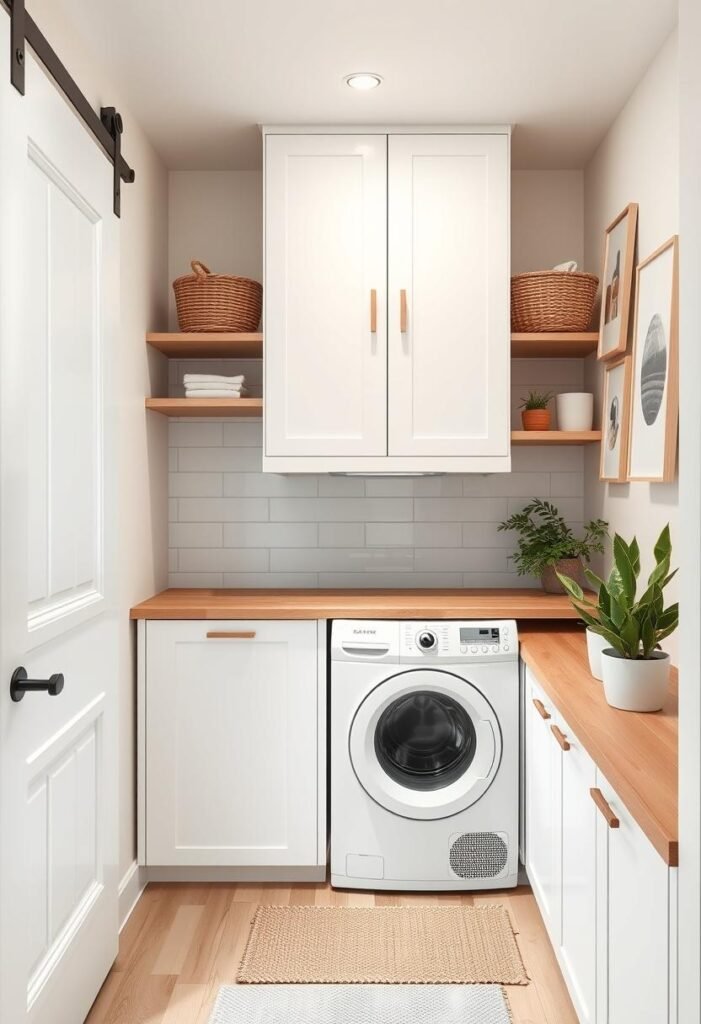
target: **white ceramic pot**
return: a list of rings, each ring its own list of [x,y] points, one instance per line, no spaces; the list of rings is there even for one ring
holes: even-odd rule
[[[565,393],[556,395],[557,421],[558,429],[562,431],[588,431],[592,429],[593,419],[593,393]]]
[[[605,638],[588,628],[586,630],[586,639],[589,664],[591,675],[598,680],[602,680],[603,676],[602,661],[601,657],[603,650],[609,648],[609,643]]]
[[[665,701],[668,690],[670,659],[668,653],[656,651],[650,659],[625,659],[612,648],[605,648],[601,655],[605,696],[609,705],[622,710],[640,712],[653,712],[661,709]]]

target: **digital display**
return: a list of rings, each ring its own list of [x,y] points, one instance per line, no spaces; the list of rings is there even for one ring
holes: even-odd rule
[[[461,627],[459,630],[461,644],[467,644],[492,645],[499,646],[500,640],[500,632],[498,627]]]

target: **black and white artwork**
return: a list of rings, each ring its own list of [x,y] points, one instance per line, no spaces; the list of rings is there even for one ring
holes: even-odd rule
[[[598,357],[606,361],[624,353],[627,347],[629,317],[635,256],[635,243],[637,220],[637,204],[630,203],[607,228],[602,279],[600,329]]]
[[[645,422],[649,427],[654,424],[662,407],[667,371],[667,341],[662,318],[659,313],[654,313],[648,325],[643,352],[640,385],[640,401]]]
[[[674,478],[676,455],[678,409],[677,324],[677,242],[675,237],[637,266],[636,314],[634,335],[629,466],[628,478],[633,480],[666,481]]]
[[[600,479],[609,482],[624,482],[627,478],[627,462],[629,427],[629,400],[631,360],[630,356],[623,356],[607,364],[604,381],[601,458],[600,467]]]

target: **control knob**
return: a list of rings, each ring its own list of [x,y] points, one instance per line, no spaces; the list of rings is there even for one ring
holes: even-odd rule
[[[417,638],[418,646],[424,651],[428,652],[434,650],[437,646],[438,641],[435,633],[429,630],[424,630],[418,633]]]

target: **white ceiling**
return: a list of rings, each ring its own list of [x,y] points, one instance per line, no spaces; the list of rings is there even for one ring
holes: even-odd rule
[[[582,168],[676,22],[677,0],[360,0],[119,0],[62,0],[79,36],[120,85],[132,109],[170,169],[251,169],[260,166],[259,123],[516,123],[513,164],[519,167]],[[347,88],[342,76],[357,70],[377,71],[386,79],[379,89],[363,94]],[[128,123],[124,143],[128,158]]]

